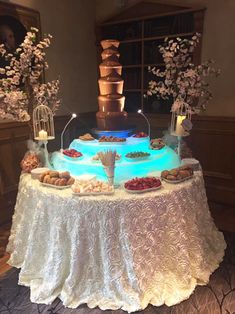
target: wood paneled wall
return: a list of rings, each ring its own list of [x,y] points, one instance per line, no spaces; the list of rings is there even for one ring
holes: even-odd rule
[[[208,199],[212,210],[220,219],[224,215],[231,215],[230,224],[235,217],[235,117],[230,118],[226,117],[200,117],[198,116],[193,119],[193,129],[190,136],[186,138],[188,144],[192,150],[194,157],[199,160],[203,168]],[[28,131],[27,124],[21,123],[8,123],[4,122],[0,124],[0,224],[10,220],[14,206],[20,172],[19,164],[27,149],[26,141],[28,138]],[[68,147],[70,142],[79,135],[86,132],[90,132],[95,125],[95,113],[80,114],[78,119],[73,120],[68,130],[65,134],[64,147]],[[152,137],[162,136],[164,130],[168,128],[170,121],[170,115],[149,115]],[[70,117],[64,116],[60,116],[55,119],[56,139],[48,144],[49,151],[54,151],[60,149],[60,135],[65,125]],[[135,126],[138,131],[147,131],[147,124],[143,117],[137,114],[129,114],[129,124]],[[226,225],[223,224],[222,229],[228,229]]]

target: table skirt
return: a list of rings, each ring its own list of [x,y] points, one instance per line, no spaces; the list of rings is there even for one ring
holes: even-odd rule
[[[98,306],[102,309],[121,309],[131,312],[146,308],[148,304],[159,306],[163,304],[170,306],[187,299],[192,293],[197,285],[206,285],[211,274],[219,265],[223,258],[226,245],[222,233],[217,230],[209,212],[202,175],[198,172],[192,179],[177,185],[163,183],[162,190],[141,194],[129,194],[118,188],[113,196],[96,196],[80,197],[72,194],[71,189],[58,190],[41,186],[39,182],[25,174],[21,176],[12,228],[7,249],[11,254],[8,264],[21,269],[19,275],[19,284],[31,287],[31,302],[51,304],[58,296],[66,307],[74,308],[85,303],[91,308]]]

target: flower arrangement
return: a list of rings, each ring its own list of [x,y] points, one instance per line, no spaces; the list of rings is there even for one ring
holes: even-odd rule
[[[43,71],[49,68],[45,58],[45,51],[50,45],[50,40],[52,36],[48,35],[37,43],[36,39],[37,37],[38,29],[32,27],[31,30],[27,33],[23,42],[19,46],[14,53],[8,53],[4,45],[0,45],[0,56],[5,59],[7,64],[4,68],[0,68],[0,117],[3,119],[8,119],[18,121],[28,121],[32,120],[32,114],[34,107],[42,103],[51,107],[54,114],[61,102],[58,98],[59,86],[59,81],[55,80],[44,84],[41,83]]]
[[[209,60],[199,65],[195,65],[192,61],[194,52],[199,42],[200,34],[196,33],[191,39],[176,38],[176,40],[166,38],[163,45],[159,45],[159,50],[162,55],[165,66],[163,71],[154,67],[148,70],[158,78],[157,82],[152,79],[149,83],[147,94],[149,96],[155,95],[159,98],[166,99],[173,98],[173,103],[171,111],[175,112],[182,108],[190,114],[197,113],[205,109],[207,102],[211,99],[212,95],[209,89],[209,85],[205,79],[208,75],[213,75],[217,76],[220,72],[212,67],[213,61]]]

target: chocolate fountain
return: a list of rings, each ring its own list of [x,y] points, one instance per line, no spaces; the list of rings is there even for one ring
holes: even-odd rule
[[[126,128],[127,113],[124,110],[125,97],[122,95],[123,91],[123,86],[124,82],[121,76],[122,72],[122,66],[119,62],[119,57],[120,55],[118,51],[119,41],[115,40],[102,40],[101,45],[103,50],[102,54],[101,52],[102,62],[99,67],[100,71],[100,78],[98,81],[100,94],[98,97],[99,110],[96,115],[97,124],[98,130],[103,131],[114,131],[125,130]]]

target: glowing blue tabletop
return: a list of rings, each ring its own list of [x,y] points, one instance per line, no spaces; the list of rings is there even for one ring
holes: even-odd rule
[[[150,149],[150,143],[149,138],[138,138],[128,137],[125,142],[99,142],[98,140],[90,141],[82,141],[78,139],[73,140],[69,147],[71,149],[75,149],[84,155],[80,158],[76,159],[66,156],[60,152],[53,152],[52,159],[53,167],[57,170],[67,170],[73,175],[92,174],[96,175],[98,179],[107,179],[101,162],[93,161],[92,157],[101,151],[111,150],[115,150],[121,155],[121,159],[115,163],[115,184],[118,184],[123,181],[128,180],[133,177],[145,176],[150,173],[174,168],[180,166],[180,160],[178,156],[170,147],[166,146],[160,150],[154,150]],[[137,151],[147,152],[151,154],[149,157],[138,160],[127,158],[124,156],[128,153]]]

